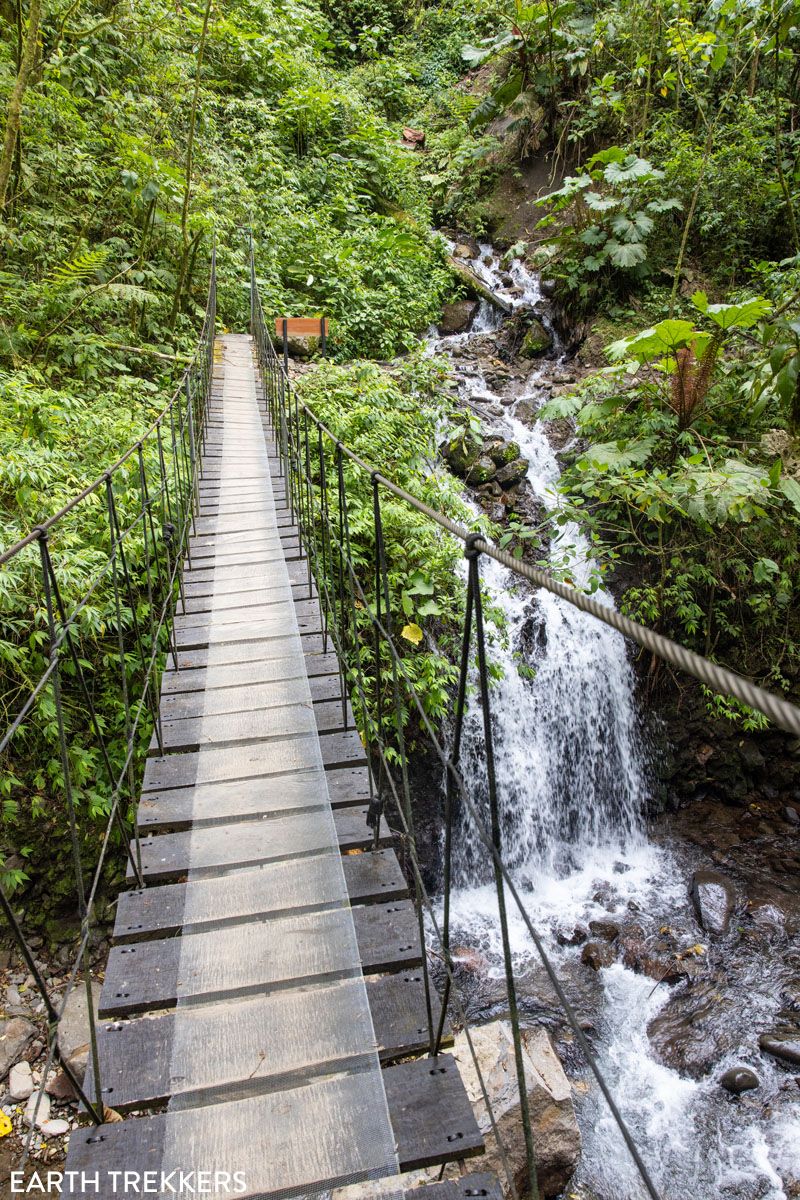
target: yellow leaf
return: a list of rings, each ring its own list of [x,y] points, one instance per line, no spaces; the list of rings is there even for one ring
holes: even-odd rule
[[[667,88],[663,86],[660,90],[660,94],[664,97],[667,95]]]
[[[413,622],[405,626],[401,632],[401,636],[413,644],[417,645],[423,640],[423,632],[419,626]]]
[[[0,1111],[0,1137],[4,1137],[11,1133],[13,1128],[11,1120],[4,1112]]]

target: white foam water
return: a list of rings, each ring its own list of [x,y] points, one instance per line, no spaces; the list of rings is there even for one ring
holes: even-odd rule
[[[532,590],[488,558],[480,564],[485,592],[500,619],[500,630],[490,623],[490,659],[501,675],[492,688],[492,720],[504,858],[516,879],[529,914],[558,962],[565,967],[577,951],[558,944],[577,924],[609,914],[603,887],[613,880],[614,906],[634,906],[645,924],[686,909],[686,880],[670,854],[646,840],[643,815],[648,792],[648,758],[634,697],[634,678],[623,637],[549,593]],[[767,1122],[748,1110],[746,1118],[721,1096],[717,1077],[698,1083],[655,1061],[647,1035],[648,1024],[670,997],[670,989],[617,964],[602,970],[596,1054],[665,1200],[788,1200],[781,1178],[800,1175],[800,1104],[784,1106]],[[494,426],[517,442],[529,462],[528,485],[550,516],[550,565],[584,588],[595,570],[588,541],[576,525],[557,523],[559,464],[541,427],[530,428],[514,415],[520,402],[537,407],[544,398],[545,366],[530,375],[524,395],[503,410]],[[490,975],[503,975],[496,899],[487,857],[465,813],[454,846],[455,887],[451,910],[455,941],[480,949]],[[596,1200],[640,1200],[646,1193],[601,1095],[593,1086],[578,1104],[584,1143],[575,1185],[586,1184]],[[481,395],[480,409],[498,412],[500,397],[488,387],[479,362],[463,354],[466,343],[498,328],[502,321],[484,301],[470,332],[429,340],[432,352],[454,351],[453,364],[462,398]],[[539,281],[518,259],[504,269],[492,247],[485,243],[469,265],[484,284],[518,309],[540,301]],[[474,679],[464,726],[462,770],[473,801],[488,816],[482,715]],[[530,969],[535,950],[514,903],[508,905],[512,951],[517,969]],[[765,1095],[777,1092],[780,1073],[768,1063],[757,1063]],[[610,606],[614,600],[600,588],[595,596]]]

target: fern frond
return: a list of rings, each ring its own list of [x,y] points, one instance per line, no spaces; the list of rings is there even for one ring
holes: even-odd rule
[[[85,283],[92,278],[107,261],[110,254],[110,248],[105,246],[98,246],[85,251],[58,265],[46,279],[45,284],[54,290],[60,291],[81,283]]]

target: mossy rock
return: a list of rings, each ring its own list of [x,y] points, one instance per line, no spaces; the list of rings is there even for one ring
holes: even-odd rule
[[[466,475],[466,480],[469,484],[478,485],[489,483],[497,475],[497,469],[493,461],[487,456],[481,456],[472,465]]]
[[[502,467],[521,457],[521,447],[514,441],[507,442],[501,439],[495,439],[484,444],[484,454],[488,456],[497,467]]]
[[[519,457],[499,469],[496,474],[497,481],[505,488],[509,488],[519,483],[524,479],[528,472],[529,466],[528,460],[523,457]]]
[[[466,426],[462,432],[455,435],[440,446],[440,452],[452,471],[460,477],[465,478],[475,462],[480,458],[483,452],[483,441],[470,429]]]
[[[520,350],[523,356],[532,358],[541,356],[548,352],[552,345],[552,336],[538,319],[534,319],[524,337]]]

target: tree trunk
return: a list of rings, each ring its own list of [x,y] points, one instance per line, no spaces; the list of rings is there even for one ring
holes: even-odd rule
[[[36,60],[42,5],[42,0],[31,0],[27,31],[17,77],[8,104],[5,130],[2,149],[0,153],[0,212],[4,211],[19,131],[24,95]]]

